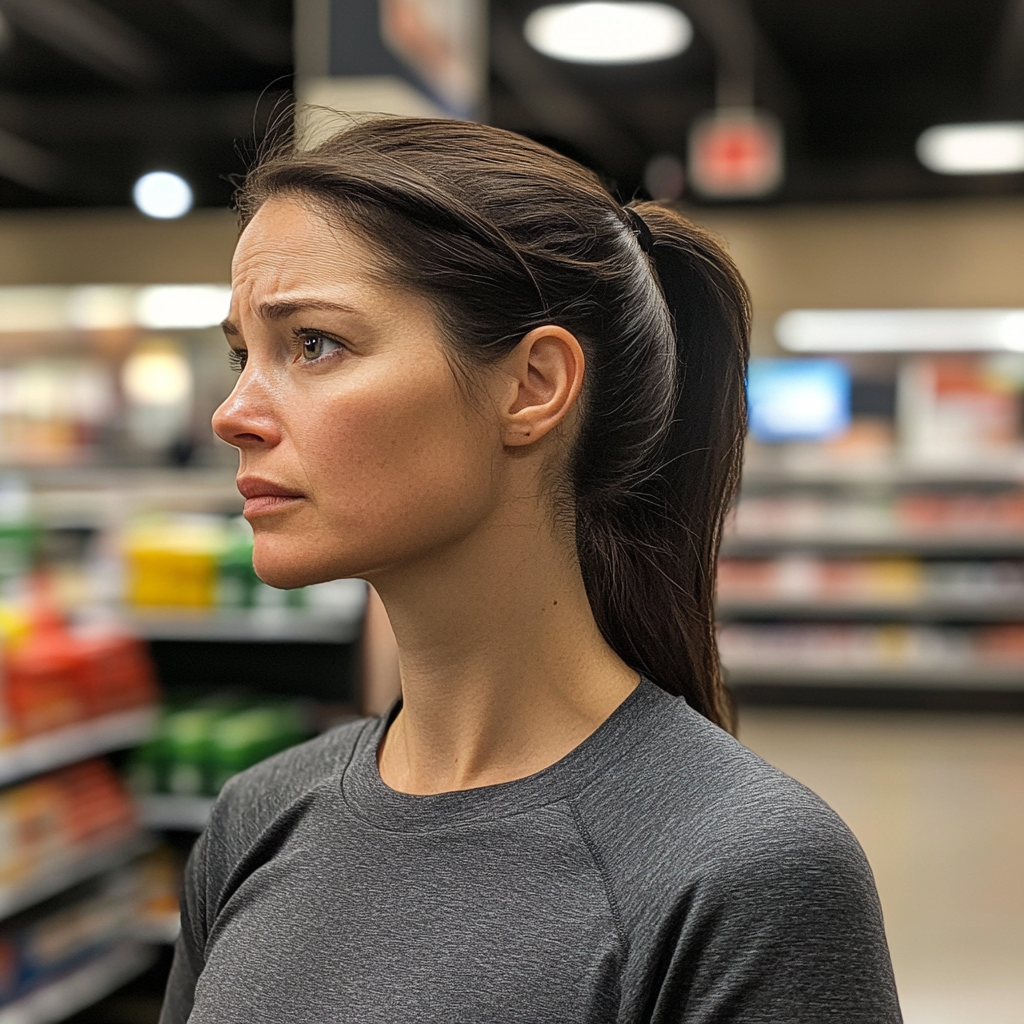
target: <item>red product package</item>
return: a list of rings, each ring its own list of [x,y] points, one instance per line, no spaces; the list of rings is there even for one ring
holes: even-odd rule
[[[153,703],[157,700],[157,687],[152,664],[145,645],[136,638],[124,635],[106,633],[81,635],[74,638],[83,659],[83,666],[77,677],[81,685],[88,715],[101,715]]]

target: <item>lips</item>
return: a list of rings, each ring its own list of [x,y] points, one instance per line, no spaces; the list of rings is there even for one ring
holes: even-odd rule
[[[243,512],[246,518],[280,512],[294,506],[305,497],[302,493],[267,480],[255,477],[241,477],[236,481],[238,490],[246,499]]]

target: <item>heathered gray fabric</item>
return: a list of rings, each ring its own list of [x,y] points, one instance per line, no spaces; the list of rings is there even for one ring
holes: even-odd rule
[[[499,786],[421,798],[393,792],[381,781],[374,756],[387,722],[381,718],[348,725],[260,764],[229,782],[190,860],[184,888],[183,923],[161,1022],[204,1024],[594,1024],[601,1023],[886,1024],[901,1021],[873,878],[859,846],[840,820],[812,792],[775,770],[678,700],[645,681],[595,733],[557,764],[534,776]]]

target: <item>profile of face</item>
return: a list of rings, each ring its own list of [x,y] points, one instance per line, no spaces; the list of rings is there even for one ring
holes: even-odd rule
[[[376,259],[364,240],[293,200],[272,200],[262,207],[243,232],[233,260],[231,313],[225,327],[241,375],[233,391],[213,416],[217,435],[240,450],[239,488],[246,499],[244,514],[255,531],[254,565],[261,578],[278,587],[294,587],[339,577],[366,576],[429,553],[471,528],[495,501],[490,463],[501,444],[498,425],[467,402],[452,371],[431,307],[424,298],[386,285],[367,270]]]
[[[214,430],[240,453],[238,487],[246,499],[244,514],[255,532],[254,565],[261,578],[277,587],[294,587],[342,577],[367,578],[434,557],[473,532],[506,501],[521,460],[509,456],[510,444],[531,443],[561,419],[577,395],[583,367],[566,364],[567,341],[538,339],[521,354],[526,382],[535,363],[538,396],[525,395],[514,362],[483,371],[472,400],[456,375],[431,306],[424,297],[388,284],[371,270],[379,256],[362,237],[295,200],[280,198],[266,202],[244,229],[233,260],[231,312],[224,329],[241,373],[235,388],[214,415]],[[544,401],[560,406],[545,412]]]

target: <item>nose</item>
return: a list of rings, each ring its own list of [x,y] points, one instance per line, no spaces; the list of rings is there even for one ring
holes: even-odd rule
[[[234,389],[212,416],[212,425],[215,432],[221,439],[243,451],[276,446],[281,440],[281,429],[276,417],[272,401],[256,374],[244,371]]]

